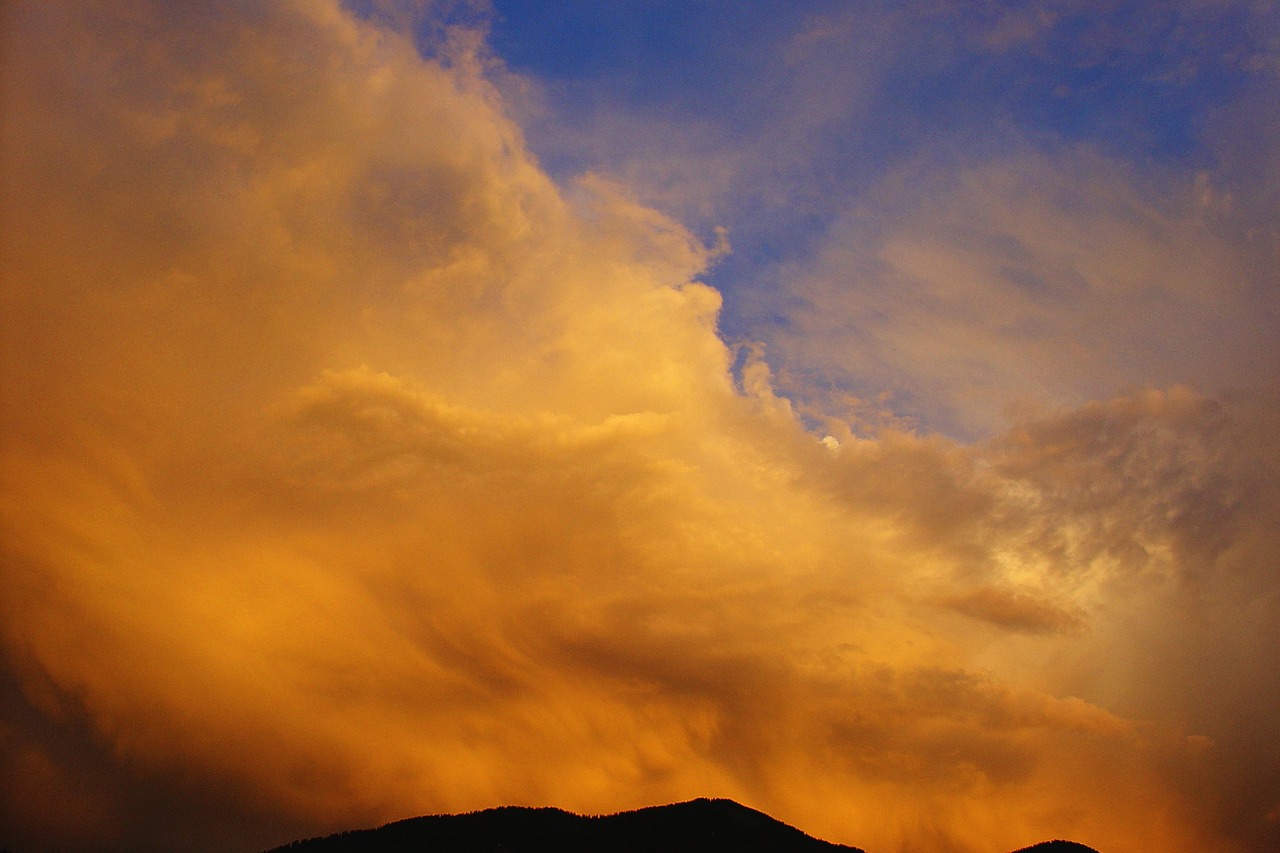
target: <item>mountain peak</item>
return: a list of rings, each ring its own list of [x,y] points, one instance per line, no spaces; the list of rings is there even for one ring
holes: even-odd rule
[[[430,815],[397,821],[375,829],[355,830],[319,838],[296,841],[267,853],[417,853],[424,850],[482,853],[665,853],[866,853],[859,848],[819,840],[764,813],[728,799],[699,798],[693,800],[597,816],[582,816],[555,807],[504,806],[459,814]],[[1063,840],[1052,840],[1022,848],[1012,853],[1100,853],[1087,845]]]
[[[721,851],[740,853],[864,853],[857,848],[822,841],[765,814],[728,799],[699,799],[600,816],[580,816],[557,808],[508,806],[455,815],[433,815],[402,820],[374,829],[353,831],[300,841],[276,849],[270,853],[405,853],[424,849],[470,851],[478,853],[568,853],[575,851],[638,853],[660,850],[664,853],[703,853]]]

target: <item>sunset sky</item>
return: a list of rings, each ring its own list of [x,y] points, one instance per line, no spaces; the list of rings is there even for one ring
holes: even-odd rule
[[[882,853],[999,853],[1050,838],[1071,838],[1110,853],[1260,853],[1280,849],[1280,11],[1270,0],[1031,0],[1027,3],[837,0],[424,0],[14,0],[0,17],[0,849],[248,852],[300,838],[417,815],[521,803],[596,814],[705,796],[732,798],[824,838]]]

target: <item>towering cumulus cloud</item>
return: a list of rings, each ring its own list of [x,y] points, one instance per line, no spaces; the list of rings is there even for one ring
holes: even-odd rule
[[[3,12],[3,286],[0,307],[0,844],[19,850],[243,850],[416,814],[522,803],[604,812],[699,796],[730,796],[821,835],[876,850],[993,851],[1069,836],[1109,851],[1261,851],[1280,838],[1280,693],[1273,659],[1279,640],[1276,408],[1253,397],[1213,398],[1176,386],[1039,414],[981,444],[886,430],[866,439],[835,411],[801,410],[778,391],[760,347],[732,351],[716,334],[721,295],[698,280],[715,252],[602,177],[557,186],[533,160],[494,80],[504,73],[473,32],[446,29],[431,46],[327,0],[270,3],[60,2],[16,3]]]

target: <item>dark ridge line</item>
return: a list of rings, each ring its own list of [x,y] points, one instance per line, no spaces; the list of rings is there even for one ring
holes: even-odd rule
[[[766,814],[726,798],[704,798],[602,814],[582,815],[554,806],[501,806],[458,813],[425,815],[393,821],[374,828],[348,830],[324,836],[296,840],[263,853],[445,853],[452,850],[461,853],[605,853],[704,853],[867,853],[860,848],[822,840]],[[1055,839],[1020,848],[1010,853],[1100,853],[1096,849],[1077,842]]]
[[[667,853],[689,850],[750,850],[805,853],[822,851],[864,853],[860,848],[824,841],[759,811],[727,798],[705,798],[597,815],[580,815],[558,807],[502,806],[454,814],[423,815],[394,821],[376,828],[349,830],[326,836],[298,840],[270,850],[265,853],[298,853],[302,851],[442,851],[446,850],[529,851],[591,851],[595,853],[660,849]],[[512,828],[505,818],[530,819],[541,822],[542,837],[504,838]],[[478,830],[467,837],[466,829]],[[546,818],[556,822],[548,827]]]

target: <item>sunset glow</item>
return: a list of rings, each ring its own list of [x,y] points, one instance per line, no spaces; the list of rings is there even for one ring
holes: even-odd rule
[[[701,797],[731,798],[823,838],[880,853],[998,853],[1057,837],[1114,853],[1262,853],[1280,847],[1280,9],[1272,2],[788,3],[19,0],[0,8],[0,849],[245,851],[411,816],[519,804],[603,813]]]

